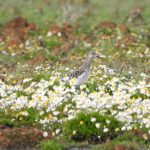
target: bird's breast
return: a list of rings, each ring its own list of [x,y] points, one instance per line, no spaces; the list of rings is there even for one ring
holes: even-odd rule
[[[85,83],[87,80],[89,76],[89,71],[86,71],[78,77],[76,82],[75,85],[76,86],[80,86],[80,85]]]

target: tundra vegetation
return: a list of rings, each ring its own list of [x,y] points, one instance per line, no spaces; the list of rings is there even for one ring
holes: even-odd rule
[[[59,150],[75,148],[83,148],[95,150],[148,150],[150,147],[150,6],[150,0],[121,0],[113,0],[109,1],[97,0],[38,0],[34,1],[12,0],[0,1],[0,149],[26,149]],[[68,75],[82,64],[86,56],[91,50],[106,56],[101,60],[94,60],[90,76],[86,83],[77,88],[73,87],[75,80],[74,78],[68,81]]]

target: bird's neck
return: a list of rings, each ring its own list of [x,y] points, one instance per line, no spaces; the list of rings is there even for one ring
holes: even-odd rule
[[[82,69],[85,69],[90,70],[92,62],[93,59],[91,57],[87,57],[83,65],[82,64]]]

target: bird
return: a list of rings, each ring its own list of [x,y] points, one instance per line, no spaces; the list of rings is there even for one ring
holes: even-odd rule
[[[104,58],[104,56],[97,53],[93,51],[90,51],[87,56],[87,58],[86,58],[84,63],[83,64],[80,68],[80,69],[77,70],[77,69],[72,72],[69,76],[69,80],[73,79],[71,78],[76,78],[76,81],[74,85],[77,89],[79,87],[83,84],[85,84],[89,76],[92,65],[93,59],[96,58],[102,58],[100,59]]]

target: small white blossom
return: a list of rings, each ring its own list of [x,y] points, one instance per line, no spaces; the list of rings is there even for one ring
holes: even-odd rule
[[[47,37],[51,37],[52,36],[52,32],[49,31],[47,34]]]
[[[48,137],[48,132],[44,131],[46,132],[43,132],[43,137]]]
[[[100,123],[97,123],[95,124],[96,128],[100,128],[101,123],[100,125]]]
[[[56,129],[55,133],[58,134],[59,134],[61,130],[60,129]]]
[[[106,122],[108,124],[110,124],[110,120],[107,119]]]
[[[91,122],[95,122],[96,120],[96,118],[91,118]]]
[[[109,129],[105,127],[103,130],[103,132],[108,132],[109,130]]]
[[[60,32],[58,32],[57,36],[60,37],[62,36],[62,33]]]
[[[124,126],[120,129],[123,131],[127,130],[126,129],[126,127]]]

